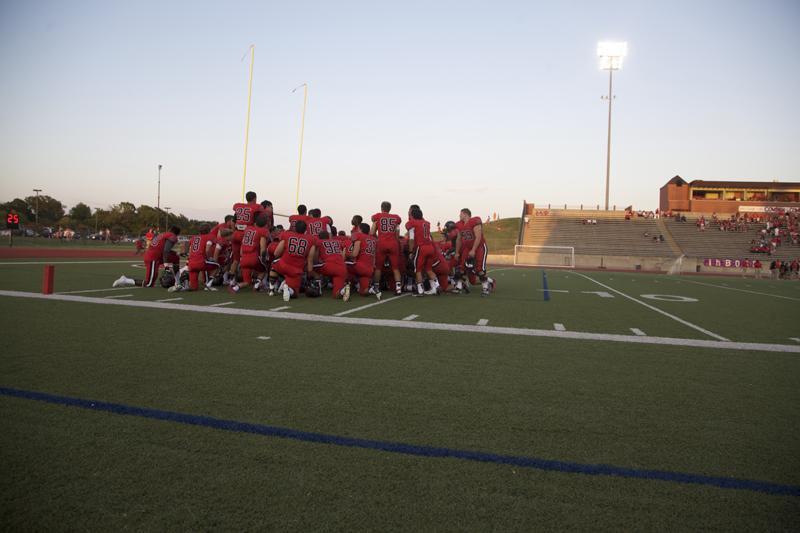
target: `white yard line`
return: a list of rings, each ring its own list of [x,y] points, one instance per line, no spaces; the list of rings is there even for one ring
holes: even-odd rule
[[[485,326],[488,324],[489,320],[487,319],[479,319],[479,320],[477,323],[478,326]]]
[[[133,296],[133,294],[122,294],[120,295],[114,295],[106,296],[103,298],[109,299],[120,298],[124,298]]]
[[[705,334],[720,341],[728,341],[728,339],[714,333],[694,324],[653,306],[602,283],[590,277],[578,272],[573,273],[591,281],[598,285],[603,287],[626,298],[652,310],[670,318],[678,322]]]
[[[703,286],[713,287],[728,290],[753,294],[768,296],[783,299],[795,301],[800,301],[800,298],[798,298],[774,294],[742,289],[735,288],[727,286],[717,285],[708,283],[700,282],[684,279],[685,282]]]
[[[485,273],[489,274],[502,271],[511,270],[512,270],[512,267],[508,267],[506,268],[501,268],[489,270]]]
[[[156,300],[158,302],[167,302],[180,301],[184,299],[181,297],[174,297],[176,298],[171,298]]]
[[[257,339],[260,340],[269,340],[272,338],[268,336],[258,336]]]
[[[41,261],[19,262],[0,262],[0,265],[58,265],[63,264],[74,265],[97,264],[110,264],[131,263],[132,259],[127,260],[103,261]]]
[[[789,339],[792,340],[798,343],[800,343],[800,338],[796,337],[791,338]]]
[[[334,314],[333,316],[339,317],[343,316],[359,311],[396,300],[404,297],[409,295],[411,293],[404,293],[404,294],[390,298],[377,301],[369,304],[344,311]]]
[[[130,290],[139,289],[142,287],[134,286],[129,286],[125,287],[110,288],[100,289],[94,289],[82,290],[70,291],[56,292],[56,294],[78,294],[83,293],[106,292],[111,291]]]
[[[413,314],[401,319],[404,321],[412,321],[419,317],[419,315]]]
[[[223,302],[209,305],[209,307],[220,307],[230,305],[235,303],[235,301],[230,301],[226,302]]]
[[[536,289],[540,292],[560,293],[568,293],[571,291],[567,290],[549,289]]]
[[[86,296],[66,295],[46,295],[30,292],[0,290],[0,296],[103,305],[134,307],[143,309],[181,311],[232,316],[245,316],[330,324],[379,327],[486,334],[616,342],[646,345],[659,345],[719,349],[796,353],[800,354],[800,346],[796,345],[741,342],[612,334],[566,331],[542,330],[536,329],[470,325],[367,318],[342,317],[304,313],[287,313],[237,308],[229,308],[158,302],[141,300],[118,300]]]
[[[290,308],[290,306],[281,306],[275,308],[269,309],[270,311],[277,312],[285,310]]]
[[[645,334],[641,329],[635,328],[630,328],[630,329],[635,335],[640,336],[646,336],[646,332]]]
[[[555,332],[556,331],[566,331],[566,329],[564,325],[560,323],[555,323],[553,324]]]

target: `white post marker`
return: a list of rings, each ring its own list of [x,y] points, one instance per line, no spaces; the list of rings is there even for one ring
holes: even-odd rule
[[[256,338],[259,340],[269,340],[272,338],[268,336],[260,336]]]
[[[213,304],[212,304],[208,307],[220,307],[230,305],[236,303],[233,301],[227,301],[229,302],[224,302]]]
[[[282,306],[274,308],[268,310],[277,312],[285,310],[290,308],[290,306]]]
[[[800,343],[800,338],[796,337],[791,338],[789,339],[792,340],[796,342]]]
[[[488,324],[489,320],[487,319],[480,319],[477,323],[478,326],[485,326]]]
[[[557,331],[566,331],[566,329],[564,325],[560,323],[554,323],[554,329]]]
[[[412,321],[416,319],[420,315],[413,314],[401,319],[404,321]]]
[[[637,328],[630,328],[630,329],[635,335],[640,336],[646,336],[646,333],[645,333],[641,330]]]

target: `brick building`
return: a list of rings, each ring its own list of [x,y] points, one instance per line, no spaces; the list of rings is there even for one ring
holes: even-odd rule
[[[676,175],[660,188],[660,211],[666,212],[717,213],[755,212],[763,211],[767,208],[787,208],[800,209],[800,182],[751,182],[695,180],[688,182]]]

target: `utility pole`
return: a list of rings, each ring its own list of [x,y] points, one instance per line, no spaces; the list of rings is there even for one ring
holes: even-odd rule
[[[33,190],[36,194],[35,218],[35,223],[37,227],[37,231],[38,230],[39,220],[39,203],[38,199],[39,197],[39,193],[42,192],[42,189],[33,189]]]

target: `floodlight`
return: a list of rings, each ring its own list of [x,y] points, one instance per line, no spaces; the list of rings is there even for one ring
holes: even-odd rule
[[[598,43],[597,54],[599,58],[599,68],[602,70],[621,70],[623,59],[627,54],[627,42],[613,42],[605,41]]]

